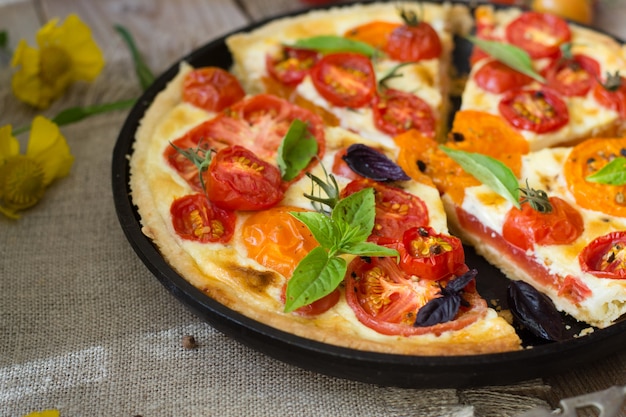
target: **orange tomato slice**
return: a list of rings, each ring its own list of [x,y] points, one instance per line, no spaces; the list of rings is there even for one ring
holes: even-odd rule
[[[500,117],[483,112],[468,110],[456,112],[449,140],[445,145],[451,148],[488,155],[499,160],[509,167],[518,178],[521,171],[521,157],[529,152],[529,146],[526,140]],[[411,130],[395,137],[395,142],[400,148],[398,163],[410,177],[418,181],[425,182],[424,177],[430,177],[440,192],[448,194],[455,203],[459,204],[463,202],[465,188],[481,184],[473,176],[465,172],[461,167],[438,148],[438,144],[435,140],[425,137],[415,130]]]
[[[286,206],[278,206],[270,209],[256,212],[249,216],[245,221],[242,228],[242,239],[248,252],[248,256],[266,267],[275,270],[289,279],[292,275],[293,271],[302,258],[312,249],[319,245],[305,224],[288,213],[294,211],[306,211],[301,208]]]
[[[464,110],[456,113],[451,131],[452,141],[446,145],[456,149],[488,155],[499,160],[510,168],[518,178],[521,170],[521,156],[529,152],[528,142],[501,117],[480,111]]]
[[[380,21],[374,21],[356,27],[349,30],[344,34],[344,37],[354,40],[364,42],[378,49],[383,50],[387,43],[389,36],[393,30],[400,26],[400,24],[396,23]]]
[[[626,138],[614,138],[612,139],[589,139],[575,146],[565,162],[564,169],[566,182],[576,201],[581,207],[602,212],[609,215],[626,217],[626,185],[613,185],[588,182],[585,178],[599,170],[616,157],[623,156],[626,151]]]
[[[471,175],[466,173],[461,167],[438,148],[438,143],[433,139],[425,136],[415,130],[410,130],[395,137],[395,141],[400,148],[398,163],[408,175],[417,181],[424,183],[430,183],[425,178],[429,177],[440,192],[449,195],[455,203],[462,204],[465,188],[481,184]]]

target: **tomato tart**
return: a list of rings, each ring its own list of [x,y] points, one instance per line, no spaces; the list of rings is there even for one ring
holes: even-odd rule
[[[512,286],[512,302],[548,298],[540,303],[596,327],[606,327],[623,315],[626,309],[625,262],[626,238],[621,185],[589,182],[590,175],[615,177],[615,161],[626,156],[624,139],[587,139],[602,133],[617,136],[623,129],[620,102],[611,93],[619,92],[621,77],[610,75],[611,92],[601,74],[617,69],[623,61],[621,46],[605,36],[545,14],[478,7],[475,17],[463,4],[405,2],[342,6],[281,18],[225,39],[233,60],[232,68],[194,67],[182,62],[177,75],[151,103],[138,129],[130,163],[132,199],[141,218],[142,229],[176,271],[198,289],[225,306],[278,329],[321,342],[361,350],[409,355],[470,355],[523,349],[517,322],[476,291],[482,272],[465,264],[465,242],[515,282],[525,281],[533,287]],[[460,83],[451,64],[455,39],[464,36],[476,43],[460,110],[451,112],[451,95]],[[510,50],[498,54],[503,45],[516,45],[531,65],[518,71],[510,68]],[[502,198],[502,175],[517,194],[517,200]],[[515,310],[512,314],[527,327],[531,324]],[[477,36],[470,35],[475,20]],[[517,33],[531,34],[518,40]]]

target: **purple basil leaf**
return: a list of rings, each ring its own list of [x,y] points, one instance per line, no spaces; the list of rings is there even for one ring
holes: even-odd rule
[[[414,324],[415,327],[426,327],[441,323],[444,323],[452,320],[457,314],[461,304],[461,296],[457,294],[452,295],[444,295],[444,296],[432,299],[419,309]]]
[[[560,341],[564,339],[564,327],[561,316],[550,299],[530,285],[521,281],[513,281],[509,284],[508,293],[508,303],[513,315],[518,321],[523,326],[536,336],[549,341]]]
[[[476,276],[478,272],[476,269],[472,269],[460,276],[449,281],[446,287],[442,291],[442,293],[447,294],[457,294],[465,288]]]
[[[356,173],[364,177],[377,181],[389,181],[408,180],[411,178],[397,164],[382,153],[364,144],[353,144],[348,148],[346,154],[342,157],[349,167]]]

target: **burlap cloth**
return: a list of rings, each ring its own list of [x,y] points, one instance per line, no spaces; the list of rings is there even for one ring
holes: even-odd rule
[[[51,185],[42,201],[16,222],[0,216],[0,416],[21,416],[32,411],[53,408],[61,411],[61,416],[474,416],[511,416],[538,405],[555,405],[550,384],[566,394],[605,388],[612,384],[625,383],[626,354],[604,359],[594,380],[575,371],[550,381],[535,380],[512,386],[457,390],[453,389],[423,390],[382,387],[311,373],[265,356],[218,332],[194,315],[164,289],[135,254],[122,231],[115,212],[111,187],[111,157],[116,138],[128,111],[116,111],[61,128],[76,159],[69,176]],[[66,107],[108,102],[140,95],[129,61],[108,63],[103,74],[92,85],[78,85],[44,114],[51,116]],[[10,91],[10,74],[6,66],[0,69],[0,126],[10,123],[17,127],[28,123],[36,113],[16,101]],[[185,350],[180,343],[185,335],[194,335],[199,345],[197,349]]]

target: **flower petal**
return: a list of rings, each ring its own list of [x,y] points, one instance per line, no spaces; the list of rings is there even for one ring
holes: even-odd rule
[[[0,165],[3,165],[8,158],[12,156],[17,155],[20,147],[19,142],[16,138],[12,136],[12,129],[11,125],[8,125],[0,127]]]
[[[40,77],[40,56],[38,51],[34,48],[28,45],[26,41],[22,39],[18,44],[12,58],[11,66],[19,68],[13,75],[11,83],[14,95],[20,100],[26,103],[39,108],[44,108],[48,107],[51,101],[55,96],[50,88],[43,83]]]
[[[41,49],[48,47],[54,47],[63,49],[69,56],[72,62],[72,76],[73,80],[83,80],[90,81],[96,78],[100,73],[104,65],[104,61],[103,54],[101,50],[93,39],[90,28],[75,14],[70,14],[61,26],[51,26],[49,23],[40,30],[37,35],[37,41]]]
[[[44,185],[47,185],[57,178],[65,176],[69,173],[74,160],[67,143],[56,124],[42,116],[38,116],[33,120],[29,142],[27,148],[26,155],[37,161],[42,167],[44,171]]]

